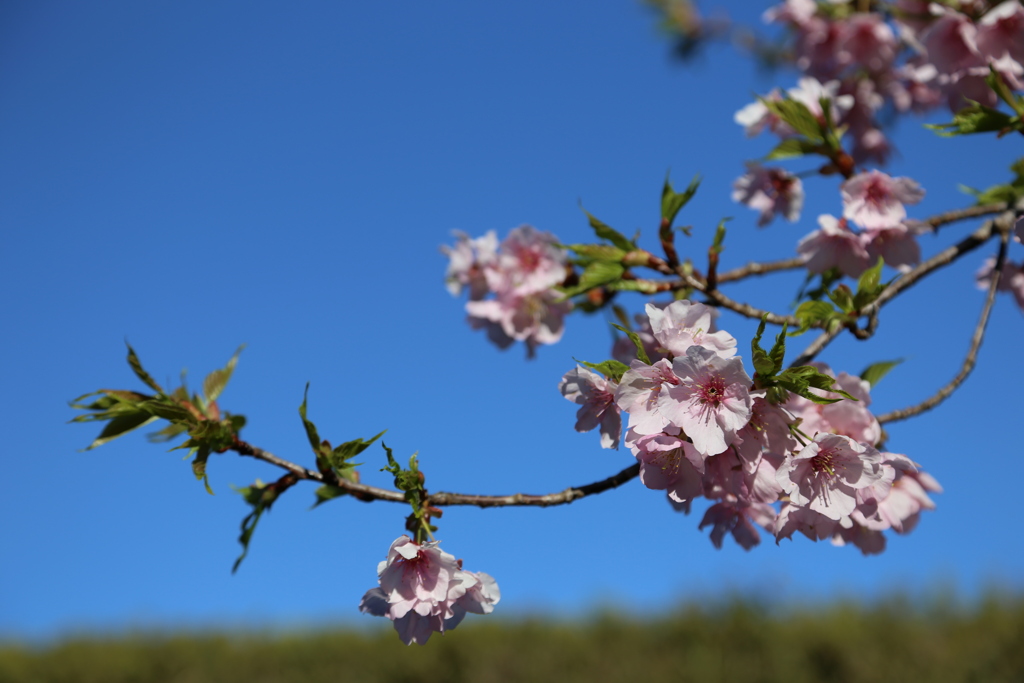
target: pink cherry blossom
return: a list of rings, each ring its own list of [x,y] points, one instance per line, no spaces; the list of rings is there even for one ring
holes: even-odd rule
[[[862,236],[867,251],[871,260],[876,261],[880,255],[883,259],[885,264],[903,272],[907,272],[920,262],[920,247],[915,234],[905,223],[892,228],[865,231]]]
[[[829,215],[821,215],[818,219],[821,229],[806,236],[798,243],[796,251],[806,259],[806,266],[811,273],[821,273],[837,266],[843,273],[851,277],[857,277],[871,265],[870,256],[860,236],[850,229],[845,219],[838,219]]]
[[[461,570],[461,561],[439,549],[438,542],[417,544],[404,534],[393,542],[387,556],[378,566],[379,587],[367,591],[360,604],[360,610],[375,616],[385,616],[391,619],[400,637],[407,645],[412,643],[425,644],[433,632],[443,632],[456,626],[467,612],[489,613],[500,599],[500,592],[492,577],[483,573],[477,574]]]
[[[591,370],[578,366],[564,375],[559,385],[559,390],[565,398],[581,406],[577,413],[576,431],[581,432],[589,431],[600,425],[601,443],[602,448],[618,449],[621,433],[621,419],[618,408],[615,404],[614,395],[618,384]]]
[[[520,297],[510,292],[488,300],[467,302],[466,309],[469,314],[470,325],[476,329],[486,329],[491,340],[502,349],[516,341],[526,342],[528,356],[532,357],[538,345],[555,343],[560,340],[564,330],[564,316],[573,308],[570,301],[559,301],[561,295],[552,289]]]
[[[723,452],[736,438],[736,433],[750,420],[752,400],[749,390],[752,381],[743,368],[742,360],[738,357],[724,358],[701,346],[691,346],[683,357],[675,358],[672,365],[673,372],[680,380],[678,384],[665,386],[658,399],[658,410],[671,424],[685,431],[696,449],[705,456]]]
[[[858,66],[875,73],[881,72],[888,68],[895,59],[898,46],[895,34],[878,13],[857,13],[842,23],[837,49],[837,60],[844,66]]]
[[[454,296],[458,296],[464,287],[469,287],[469,299],[474,300],[483,299],[489,291],[484,269],[493,264],[496,258],[497,238],[494,231],[490,231],[482,237],[474,239],[463,233],[456,232],[457,241],[454,247],[443,246],[440,250],[451,258],[446,275],[446,281],[449,292]]]
[[[1007,0],[988,11],[977,23],[977,31],[976,40],[979,51],[990,60],[1001,63],[1000,71],[1024,73],[1024,8],[1018,0]]]
[[[557,245],[557,237],[528,225],[523,225],[511,231],[501,244],[497,259],[485,272],[490,289],[500,296],[509,293],[519,297],[545,292],[564,281],[566,275],[565,266],[567,259],[565,252]]]
[[[796,454],[787,457],[779,468],[777,474],[778,482],[793,506],[806,507],[836,521],[849,517],[856,507],[856,491],[871,485],[883,477],[881,455],[873,447],[860,444],[848,437],[831,434],[819,434],[813,441]]]
[[[691,346],[697,345],[707,348],[724,358],[735,356],[737,343],[734,337],[723,331],[714,331],[714,320],[718,315],[717,311],[703,304],[679,299],[663,307],[647,303],[646,311],[651,327],[652,334],[663,349],[674,356],[683,356]]]
[[[778,212],[791,222],[798,221],[803,204],[804,196],[802,183],[799,178],[780,168],[765,168],[755,163],[747,163],[748,172],[734,181],[732,199],[760,212],[758,226],[763,227],[772,221]]]
[[[924,192],[916,182],[906,177],[893,178],[877,170],[859,174],[845,181],[840,187],[844,205],[843,216],[866,229],[884,229],[898,227],[907,216],[904,204],[917,204],[924,196]]]
[[[772,132],[783,137],[793,135],[792,129],[781,121],[775,114],[771,113],[762,101],[758,100],[744,107],[735,113],[734,120],[737,124],[743,126],[747,137],[753,137],[760,134],[766,127]],[[778,101],[782,99],[779,89],[774,89],[762,98],[769,101]]]
[[[627,437],[627,444],[640,464],[640,480],[646,487],[655,490],[666,490],[670,500],[679,503],[685,503],[701,495],[703,489],[701,475],[704,470],[704,457],[688,442],[676,436],[665,433],[646,435],[639,435],[631,430]]]
[[[628,427],[640,435],[660,434],[669,425],[669,421],[660,411],[659,406],[661,394],[667,386],[679,384],[681,380],[673,373],[672,365],[668,360],[662,359],[650,366],[638,360],[633,360],[630,369],[622,377],[615,394],[616,405],[623,411],[629,414]]]
[[[639,337],[649,358],[653,362],[666,358],[666,351],[659,346],[659,342],[655,339],[651,325],[650,318],[645,314],[637,314],[633,317],[636,323],[632,329]],[[612,347],[611,357],[627,365],[636,358],[636,346],[630,338],[624,335],[617,335]]]
[[[725,533],[731,533],[736,542],[747,551],[760,543],[760,537],[755,524],[771,530],[776,517],[775,510],[769,505],[762,503],[745,504],[738,501],[722,501],[714,504],[707,509],[699,527],[712,526],[710,537],[716,548],[721,548]]]
[[[1024,311],[1024,264],[1018,264],[1007,259],[1004,263],[1002,273],[997,286],[997,290],[1011,293],[1014,297],[1018,306]],[[983,264],[975,276],[979,289],[987,289],[990,285],[992,272],[995,266],[995,258],[990,257]]]

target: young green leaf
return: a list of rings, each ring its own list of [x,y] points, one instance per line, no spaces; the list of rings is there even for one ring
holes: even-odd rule
[[[869,366],[860,374],[860,378],[867,382],[873,387],[886,375],[895,367],[903,362],[903,359],[897,359],[895,360],[878,362]]]
[[[127,359],[129,364],[136,376],[152,389],[160,394],[165,393],[158,383],[145,371],[137,355],[131,346],[126,342],[128,353]]]
[[[650,359],[645,349],[642,341],[636,333],[624,327],[612,322],[612,326],[626,334],[634,344],[636,348],[636,355],[638,359],[647,364],[651,363]]]
[[[637,248],[635,244],[623,235],[584,210],[591,226],[599,238],[607,240],[619,248],[627,252],[635,250]]]
[[[245,345],[243,343],[234,353],[224,368],[211,372],[204,381],[203,390],[207,402],[213,402],[220,396],[229,381],[232,374],[237,363],[238,358]]]
[[[695,194],[700,184],[701,179],[699,174],[694,177],[685,191],[681,193],[676,193],[667,175],[664,183],[661,202],[661,213],[662,219],[668,228],[670,229],[678,213],[692,198]]]
[[[574,359],[578,363],[600,373],[612,381],[619,382],[623,374],[629,370],[629,366],[626,365],[617,360],[611,359],[598,364],[592,363],[585,361]]]

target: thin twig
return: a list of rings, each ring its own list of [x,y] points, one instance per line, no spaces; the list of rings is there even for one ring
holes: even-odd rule
[[[801,268],[805,266],[805,260],[802,256],[788,259],[765,263],[755,262],[750,262],[744,266],[727,271],[718,275],[718,283],[722,283],[740,280],[750,276],[761,275],[786,270]]]
[[[516,494],[500,496],[437,492],[429,495],[430,505],[437,506],[471,505],[483,507],[522,506],[539,506],[543,507],[565,504],[615,488],[638,476],[640,464],[634,464],[608,478],[578,487],[572,487],[556,493],[536,495],[530,494]],[[286,470],[300,479],[315,481],[342,489],[363,501],[382,500],[392,502],[406,502],[404,493],[353,482],[336,477],[331,477],[288,461],[239,439],[231,448],[241,455],[253,457]]]
[[[911,227],[929,227],[934,230],[943,225],[962,220],[997,214],[1007,209],[1006,203],[997,203],[963,208],[945,212],[920,221],[912,220],[906,223]]]
[[[1008,233],[1004,231],[995,267],[991,275],[991,280],[984,305],[980,317],[973,334],[970,347],[959,371],[952,380],[927,399],[915,405],[891,411],[877,417],[879,423],[883,424],[902,420],[918,415],[935,407],[948,398],[967,378],[975,366],[992,308],[1005,261],[1008,242]]]
[[[991,238],[997,231],[1006,232],[1013,223],[1014,211],[1006,211],[996,218],[987,221],[977,230],[956,244],[945,249],[907,273],[899,277],[881,292],[876,300],[860,311],[861,315],[874,316],[880,308],[898,295],[918,282],[935,270],[950,264],[979,247]],[[830,331],[825,331],[820,335],[793,361],[793,365],[806,365],[844,330],[843,326]]]
[[[800,326],[799,320],[794,316],[786,316],[759,309],[747,304],[735,301],[717,290],[710,289],[707,283],[694,275],[682,273],[683,279],[690,287],[703,293],[712,304],[722,307],[752,319],[759,320],[764,316],[769,323],[777,325],[789,324],[794,327]]]

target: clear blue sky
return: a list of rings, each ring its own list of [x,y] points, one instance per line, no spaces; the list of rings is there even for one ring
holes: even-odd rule
[[[790,256],[819,213],[841,211],[835,182],[812,179],[803,221],[757,230],[756,214],[729,201],[730,183],[771,141],[745,139],[731,116],[757,92],[796,83],[790,71],[766,77],[723,45],[686,66],[673,62],[651,14],[636,1],[357,3],[177,2],[42,3],[26,1],[0,5],[0,289],[4,492],[0,499],[0,635],[34,639],[82,630],[185,625],[283,626],[338,621],[377,626],[355,609],[407,513],[401,506],[341,499],[311,511],[313,485],[297,486],[262,521],[245,564],[232,576],[238,525],[248,509],[229,487],[277,477],[272,467],[227,454],[210,460],[211,497],[180,456],[135,434],[84,454],[98,427],[69,424],[68,400],[96,388],[141,388],[124,363],[126,337],[156,378],[172,382],[184,366],[196,380],[223,363],[240,343],[248,344],[221,405],[250,418],[244,437],[286,458],[311,462],[296,409],[310,381],[310,416],[334,443],[388,429],[386,441],[402,457],[418,450],[430,489],[483,493],[548,492],[600,479],[631,463],[629,453],[600,450],[597,435],[573,432],[574,409],[555,388],[573,358],[605,359],[610,339],[603,318],[570,318],[564,340],[527,364],[521,346],[501,353],[465,325],[461,302],[444,291],[441,245],[455,228],[474,234],[531,223],[572,243],[590,237],[578,203],[624,232],[655,236],[661,180],[669,168],[680,185],[699,171],[706,180],[681,220],[697,227],[684,249],[701,259],[718,218],[735,215],[726,241],[725,266]],[[946,585],[970,597],[994,582],[1022,588],[1024,541],[1017,524],[1024,465],[1019,438],[1022,316],[1008,297],[1000,297],[978,368],[962,392],[923,419],[890,426],[890,447],[922,463],[946,488],[937,509],[879,558],[800,539],[745,552],[731,543],[717,552],[696,524],[639,484],[555,510],[447,509],[439,534],[445,549],[498,579],[504,595],[498,614],[575,614],[609,603],[648,613],[685,599],[709,599],[736,590],[773,600],[878,599],[902,587],[920,594]],[[955,374],[983,300],[971,279],[981,255],[971,256],[887,309],[875,342],[837,342],[821,359],[852,373],[881,358],[908,357],[874,392],[879,412],[919,401]],[[1019,140],[939,140],[909,119],[896,132],[902,154],[888,170],[914,176],[929,193],[913,217],[968,204],[956,184],[983,186],[1008,178],[1007,165],[1023,153]],[[801,278],[782,274],[728,292],[783,311]],[[387,485],[381,450],[364,453],[364,481]],[[971,226],[957,226],[922,242],[926,256],[952,242]],[[746,354],[752,324],[722,317]],[[759,15],[761,3],[733,3],[733,14]]]

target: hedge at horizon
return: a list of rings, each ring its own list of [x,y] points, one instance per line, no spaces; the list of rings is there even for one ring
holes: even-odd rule
[[[778,613],[744,600],[712,607],[685,607],[666,617],[642,619],[607,612],[574,621],[543,619],[469,620],[455,633],[433,636],[426,646],[404,646],[390,629],[362,630],[339,628],[291,634],[266,635],[228,631],[129,635],[102,638],[76,637],[42,646],[0,643],[0,683],[298,683],[455,682],[480,683],[530,681],[646,683],[700,681],[812,683],[824,681],[877,683],[923,681],[934,683],[973,681],[991,683],[1024,681],[1024,596],[992,596],[967,609],[937,602],[918,610],[900,598],[871,607],[843,604]]]

